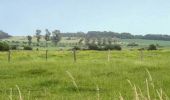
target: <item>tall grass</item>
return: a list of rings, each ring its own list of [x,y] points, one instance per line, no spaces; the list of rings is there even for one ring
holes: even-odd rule
[[[167,100],[170,93],[170,77],[169,68],[170,51],[166,50],[167,51],[144,51],[145,57],[142,61],[139,58],[140,56],[138,51],[110,51],[109,58],[109,63],[107,57],[108,51],[81,51],[77,52],[77,58],[79,59],[75,64],[73,61],[73,54],[69,51],[62,52],[60,51],[49,51],[48,57],[48,61],[45,60],[45,55],[44,51],[12,51],[11,61],[12,62],[8,63],[7,58],[7,52],[0,52],[0,99],[3,100],[7,99],[14,100],[66,100],[126,100]],[[17,83],[18,87],[15,86]],[[128,80],[128,82],[125,81]]]

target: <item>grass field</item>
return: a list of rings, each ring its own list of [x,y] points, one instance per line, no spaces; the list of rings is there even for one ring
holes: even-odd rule
[[[143,56],[143,60],[141,60],[140,51],[129,51],[125,50],[121,51],[110,51],[110,61],[108,61],[108,51],[77,51],[77,62],[73,62],[73,53],[70,51],[49,51],[47,62],[45,56],[45,51],[11,51],[11,62],[8,63],[7,58],[8,52],[0,52],[0,99],[3,100],[23,100],[86,100],[123,100],[122,97],[126,100],[137,100],[136,92],[140,100],[149,100],[149,98],[154,99],[161,100],[165,99],[168,100],[165,96],[165,94],[170,97],[170,74],[169,72],[170,68],[169,64],[170,54],[170,50],[148,51],[144,51]],[[135,84],[136,89],[131,87],[127,80],[130,80],[132,84]],[[17,88],[18,86],[21,93],[21,98],[19,94]],[[148,98],[141,97],[140,89],[143,95]],[[147,86],[146,78],[149,81]],[[161,93],[160,89],[164,90]],[[154,90],[152,87],[154,83]],[[149,97],[148,96],[148,90],[149,92]],[[163,99],[160,99],[161,96]]]

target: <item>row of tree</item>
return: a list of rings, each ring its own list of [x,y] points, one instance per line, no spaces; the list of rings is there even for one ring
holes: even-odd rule
[[[61,39],[61,34],[59,30],[55,30],[51,32],[47,29],[44,31],[46,32],[44,36],[42,35],[41,34],[42,31],[40,30],[36,30],[35,36],[37,40],[37,46],[39,46],[40,40],[42,38],[44,38],[46,41],[46,48],[48,45],[48,41],[52,41],[56,46]],[[27,37],[29,46],[31,45],[32,41],[32,36],[28,35]]]
[[[102,38],[100,37],[104,38],[105,36],[105,38],[112,37],[112,38],[114,37],[122,39],[140,39],[155,40],[161,40],[170,41],[170,35],[153,34],[139,35],[132,35],[131,33],[125,32],[121,33],[108,31],[90,31],[86,33],[82,32],[70,33],[65,33],[59,34],[61,35],[59,36],[66,37],[81,37],[86,38],[84,37],[95,38]],[[53,40],[57,40],[52,42],[58,43],[56,42],[58,42],[58,36],[56,37],[54,37],[56,34],[57,32],[57,36],[59,32],[60,33],[60,31],[59,30],[55,30],[52,32],[50,32],[47,28],[46,31],[45,38],[48,42],[50,39]],[[0,31],[0,39],[6,38],[11,36],[9,35],[7,35],[9,34],[3,31]],[[38,41],[42,38],[40,37],[41,35],[41,30],[36,30],[36,34],[37,40]],[[50,35],[54,35],[52,36],[55,38],[51,39]],[[30,39],[30,36],[29,37]]]
[[[82,32],[72,33],[65,33],[61,34],[62,36],[67,37],[82,37],[97,38],[102,38],[100,37],[104,38],[111,37],[113,38],[114,37],[122,39],[140,39],[155,40],[161,40],[170,41],[170,35],[153,34],[139,35],[132,35],[131,33],[125,32],[121,33],[108,31],[102,31],[104,32],[100,31],[90,31],[86,33]]]

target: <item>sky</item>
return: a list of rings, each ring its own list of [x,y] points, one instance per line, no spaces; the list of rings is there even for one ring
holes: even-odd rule
[[[35,34],[35,29],[41,29],[43,34],[45,34],[45,29],[52,31],[56,29],[62,32],[78,32],[83,31],[81,32],[94,31],[104,31],[125,32],[129,32],[133,34],[142,34],[140,35],[149,34],[170,34],[170,0],[0,0],[0,29],[12,35],[20,36],[21,35],[31,35]]]

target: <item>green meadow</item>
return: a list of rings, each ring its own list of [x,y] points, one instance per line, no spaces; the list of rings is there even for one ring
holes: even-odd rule
[[[11,51],[11,59],[8,63],[8,52],[0,52],[0,99],[3,100],[154,100],[168,100],[168,97],[170,97],[170,67],[169,62],[170,56],[170,52],[167,48],[166,50],[149,51],[145,51],[141,52],[136,50],[132,51],[127,50],[117,51],[110,51],[110,53],[107,51],[77,51],[76,54],[77,59],[75,63],[73,56],[73,51],[48,51],[48,58],[46,62],[46,55],[45,51],[16,51]]]

